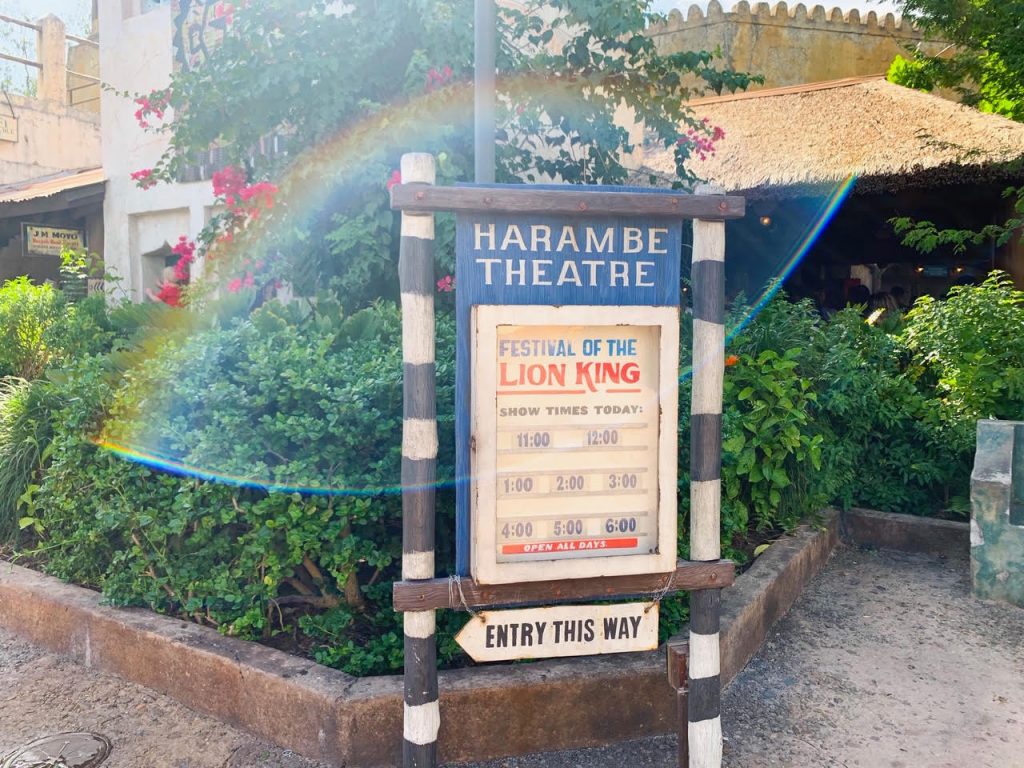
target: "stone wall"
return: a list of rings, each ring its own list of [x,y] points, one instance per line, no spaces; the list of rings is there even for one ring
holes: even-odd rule
[[[801,2],[790,9],[784,1],[771,6],[765,1],[752,5],[744,0],[736,4],[732,11],[726,12],[717,0],[712,0],[706,13],[692,5],[685,16],[676,9],[670,13],[667,23],[651,31],[662,53],[721,48],[725,67],[764,75],[764,88],[769,88],[885,73],[895,56],[904,51],[906,45],[922,44],[925,50],[938,51],[942,44],[924,42],[920,31],[890,13],[880,18],[873,10],[863,16],[855,9],[844,14],[838,7],[828,10],[820,4],[809,8]]]

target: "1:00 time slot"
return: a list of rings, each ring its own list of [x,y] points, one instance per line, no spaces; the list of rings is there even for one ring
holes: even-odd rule
[[[536,538],[569,538],[583,536],[594,536],[608,534],[616,535],[636,533],[638,529],[637,517],[607,517],[593,519],[571,518],[548,521],[506,521],[501,527],[499,532],[502,540],[526,540]]]

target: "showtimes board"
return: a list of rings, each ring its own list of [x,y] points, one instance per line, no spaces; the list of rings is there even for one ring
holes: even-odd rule
[[[475,314],[476,340],[473,432],[477,450],[473,474],[476,491],[474,577],[492,583],[672,570],[675,563],[675,398],[663,390],[676,390],[676,378],[661,373],[677,369],[678,310],[668,307],[513,307],[479,306]]]
[[[676,477],[681,220],[660,216],[586,214],[586,191],[582,195],[580,215],[474,211],[456,215],[456,300],[457,318],[456,437],[457,573],[492,584],[669,572],[676,565]],[[501,184],[479,188],[481,197],[500,196]]]

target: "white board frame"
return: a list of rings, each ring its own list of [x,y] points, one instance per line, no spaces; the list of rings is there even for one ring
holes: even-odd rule
[[[677,505],[679,325],[679,307],[665,306],[598,306],[476,305],[472,309],[471,440],[471,566],[473,578],[482,585],[672,572],[676,569],[678,532]],[[658,551],[652,554],[604,555],[598,557],[506,563],[497,562],[496,550],[497,386],[497,367],[494,360],[498,325],[539,326],[656,326],[660,328],[659,389],[662,395],[658,426]]]

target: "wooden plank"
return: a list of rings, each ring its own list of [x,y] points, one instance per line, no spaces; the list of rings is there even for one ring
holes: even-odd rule
[[[652,650],[657,648],[659,606],[655,601],[595,605],[576,605],[482,612],[474,615],[458,634],[455,640],[475,662],[487,662],[591,655]]]
[[[727,587],[733,583],[735,576],[735,565],[726,559],[712,562],[679,561],[673,574],[648,574],[507,584],[478,584],[471,578],[464,577],[458,581],[448,578],[395,582],[393,586],[393,606],[396,611],[419,611],[433,609],[455,609],[536,605],[655,595],[669,587],[668,593],[689,590]]]
[[[666,670],[669,683],[675,690],[686,689],[688,680],[688,667],[689,645],[688,641],[671,638],[666,642]]]
[[[526,213],[550,215],[568,214],[572,215],[613,216],[630,215],[718,221],[743,217],[745,210],[745,200],[742,196],[719,195],[693,195],[669,192],[634,193],[628,192],[592,191],[568,186],[565,190],[539,189],[524,184],[521,188],[464,187],[434,187],[418,184],[399,184],[391,188],[391,205],[393,209],[409,212],[433,212],[437,211]]]

